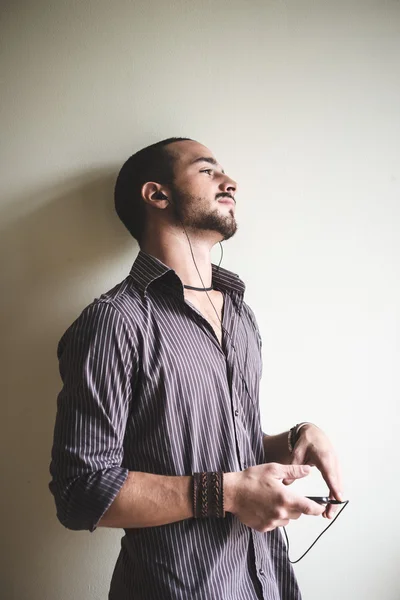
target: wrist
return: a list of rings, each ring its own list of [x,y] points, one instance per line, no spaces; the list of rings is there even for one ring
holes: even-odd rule
[[[288,447],[288,432],[283,432],[283,433],[267,436],[269,437],[264,437],[263,443],[264,453],[264,463],[268,463],[275,462],[281,464],[290,464],[291,460],[291,453]]]
[[[297,432],[297,442],[304,437],[307,433],[309,431],[313,429],[318,429],[318,427],[314,424],[308,422],[301,425]]]
[[[195,519],[204,518],[225,518],[224,489],[224,474],[220,471],[213,471],[211,472],[198,472],[193,474],[192,479],[193,503],[193,515]]]
[[[225,511],[235,514],[237,511],[237,499],[239,484],[241,473],[239,472],[232,472],[228,473],[224,473],[224,491]]]
[[[300,438],[302,434],[309,429],[316,426],[312,423],[308,422],[302,422],[292,427],[288,434],[288,447],[290,454],[292,454],[296,445]]]

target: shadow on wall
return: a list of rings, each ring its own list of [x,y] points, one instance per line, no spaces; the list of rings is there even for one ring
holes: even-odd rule
[[[68,532],[56,520],[53,498],[48,490],[50,455],[56,407],[56,398],[61,386],[56,355],[57,343],[63,332],[89,302],[125,277],[138,248],[115,215],[113,204],[113,189],[116,173],[100,171],[85,174],[65,184],[43,190],[13,204],[20,214],[7,215],[0,239],[2,265],[1,324],[2,402],[5,409],[0,446],[2,467],[2,515],[6,518],[2,528],[4,555],[1,560],[2,597],[8,600],[53,600],[64,595],[60,591],[71,590],[71,598],[107,597],[94,589],[99,584],[90,585],[90,569],[95,561],[86,558],[105,531],[96,532],[96,542],[88,532]],[[108,585],[109,573],[104,573],[104,584]],[[82,581],[86,586],[86,594],[82,596]],[[119,268],[122,276],[114,278]]]

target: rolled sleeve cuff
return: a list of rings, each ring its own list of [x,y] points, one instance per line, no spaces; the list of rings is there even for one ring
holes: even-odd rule
[[[99,522],[116,497],[128,476],[128,469],[120,467],[111,467],[96,472],[81,476],[73,481],[68,491],[64,485],[64,494],[60,489],[60,485],[55,482],[50,483],[50,488],[56,499],[58,520],[69,529],[95,531]]]

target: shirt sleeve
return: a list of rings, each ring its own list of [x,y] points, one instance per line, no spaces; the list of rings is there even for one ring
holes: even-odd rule
[[[128,469],[122,467],[124,436],[132,398],[132,390],[137,372],[137,349],[131,330],[118,310],[108,302],[94,301],[80,316],[63,335],[58,346],[59,367],[63,385],[57,401],[57,410],[50,468],[51,480],[48,487],[54,496],[59,521],[69,529],[94,531],[99,521],[113,501],[128,476]]]

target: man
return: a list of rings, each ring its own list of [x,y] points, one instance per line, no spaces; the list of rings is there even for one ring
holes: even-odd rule
[[[325,508],[293,492],[287,484],[309,473],[310,465],[318,466],[334,498],[341,499],[341,482],[338,464],[330,442],[319,428],[309,423],[273,437],[262,434],[258,398],[261,370],[261,340],[254,314],[243,300],[244,285],[237,275],[211,264],[210,251],[216,243],[229,239],[236,232],[235,207],[236,183],[225,173],[210,149],[188,138],[170,138],[137,152],[122,167],[115,188],[116,211],[141,248],[128,277],[88,306],[60,339],[58,351],[63,387],[59,395],[52,456],[50,488],[55,497],[59,521],[70,529],[94,531],[98,526],[126,529],[110,587],[110,600],[256,600],[297,600],[301,596],[278,528],[303,514],[333,517],[334,507]]]

